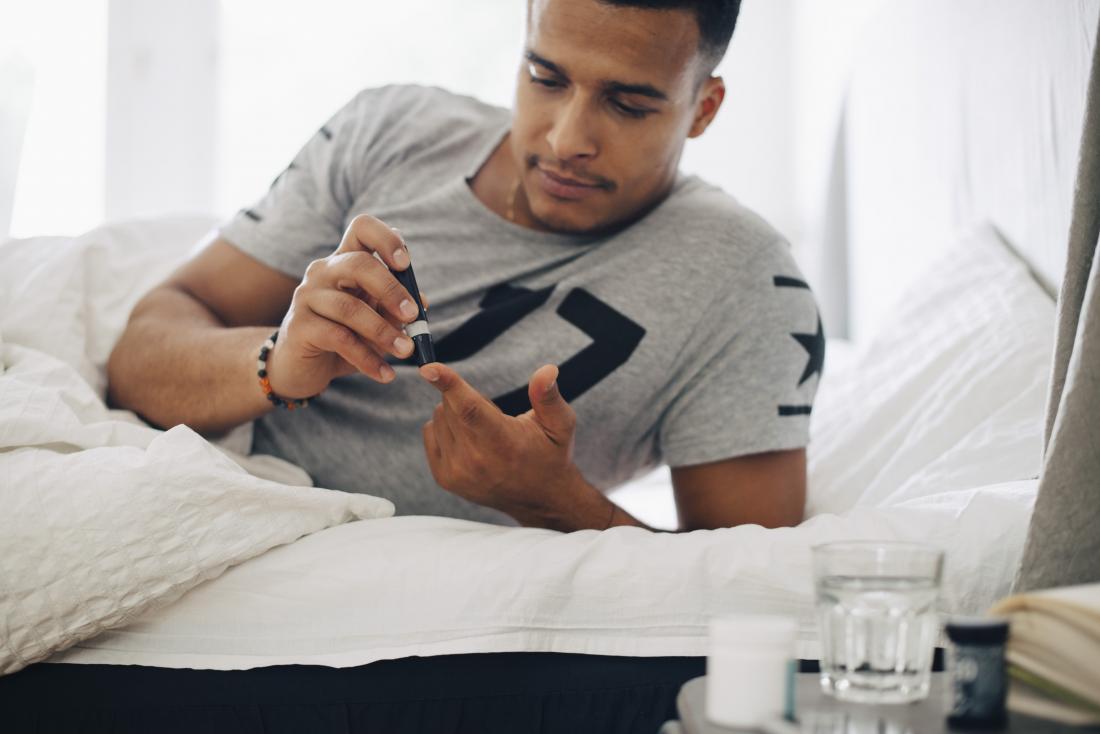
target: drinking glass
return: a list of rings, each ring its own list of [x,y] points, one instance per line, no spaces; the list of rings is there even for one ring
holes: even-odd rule
[[[821,689],[841,700],[871,703],[900,703],[920,700],[928,696],[932,660],[939,627],[937,605],[944,559],[942,549],[918,543],[860,541],[820,544],[812,549],[820,648]]]

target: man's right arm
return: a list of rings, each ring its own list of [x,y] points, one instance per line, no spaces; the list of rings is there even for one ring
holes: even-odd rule
[[[297,282],[245,255],[225,240],[217,239],[142,298],[131,313],[129,323],[108,361],[108,398],[113,405],[135,411],[155,425],[165,427],[185,423],[203,434],[218,434],[266,413],[272,407],[257,384],[256,365],[260,347],[285,314]]]
[[[393,371],[384,361],[385,355],[409,356],[413,344],[399,329],[409,320],[408,294],[373,253],[378,252],[393,269],[405,269],[409,258],[401,238],[376,218],[361,216],[353,220],[335,254],[311,264],[300,283],[248,256],[223,238],[215,240],[139,301],[108,362],[108,394],[111,404],[137,413],[156,426],[167,427],[183,423],[206,435],[215,435],[252,420],[272,409],[257,380],[257,361],[261,346],[278,325],[279,341],[267,361],[272,390],[286,398],[302,398],[321,392],[335,377],[360,372],[382,383],[393,379]]]

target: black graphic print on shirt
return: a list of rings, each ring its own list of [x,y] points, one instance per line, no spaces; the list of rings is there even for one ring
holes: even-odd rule
[[[292,161],[272,182],[269,187],[269,191],[289,172],[297,168],[295,161]],[[258,223],[263,221],[263,217],[252,209],[247,208],[241,210],[243,214],[253,221]],[[331,142],[333,138],[333,134],[327,127],[323,126],[316,133],[320,135],[327,141]]]
[[[514,325],[546,303],[554,289],[553,285],[534,291],[504,284],[491,287],[479,303],[480,311],[445,337],[434,342],[437,359],[443,363],[451,363],[466,359],[474,355]]]
[[[823,373],[825,353],[825,338],[821,318],[818,314],[816,334],[793,333],[789,334],[806,350],[809,356],[806,366],[798,382],[798,388],[815,374],[820,377]],[[786,276],[774,276],[773,283],[778,288],[792,288],[809,290],[809,286],[806,282],[799,279]],[[812,405],[778,405],[778,416],[810,415],[812,409]]]
[[[568,293],[555,311],[562,319],[580,330],[592,339],[592,343],[559,365],[558,387],[564,399],[571,402],[599,383],[627,361],[645,336],[645,329],[583,288],[575,288]],[[479,304],[481,310],[467,321],[435,344],[437,358],[443,363],[454,363],[473,356],[507,330],[547,302],[555,286],[534,290],[503,284],[490,288]],[[526,384],[492,400],[505,414],[518,416],[531,408]]]

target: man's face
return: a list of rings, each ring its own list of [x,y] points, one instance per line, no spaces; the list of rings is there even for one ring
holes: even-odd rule
[[[510,144],[530,213],[541,228],[565,232],[592,232],[627,223],[664,197],[673,182],[685,139],[692,130],[697,113],[698,29],[693,13],[680,10],[655,10],[610,6],[594,0],[531,0],[525,52],[519,71]]]

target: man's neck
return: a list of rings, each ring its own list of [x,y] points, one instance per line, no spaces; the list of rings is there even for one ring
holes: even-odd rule
[[[511,153],[510,132],[491,154],[469,183],[474,194],[486,207],[499,216],[518,225],[537,230],[547,231],[531,214],[523,188],[517,166]]]

